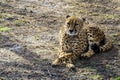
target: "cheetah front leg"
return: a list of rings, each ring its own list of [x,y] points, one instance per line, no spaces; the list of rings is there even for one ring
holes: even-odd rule
[[[90,45],[89,43],[89,47],[88,51],[80,55],[83,57],[85,57],[89,58],[95,54],[95,53],[99,51],[99,46],[95,45],[97,44],[91,43]],[[96,49],[96,50],[95,51],[95,49]]]
[[[53,66],[62,65],[60,66],[64,65],[70,69],[72,68],[76,68],[75,67],[73,63],[74,59],[75,61],[75,56],[73,56],[73,53],[68,53],[62,52],[61,54],[63,55],[60,55],[55,61],[54,60],[52,64]]]
[[[88,58],[95,54],[94,50],[93,52],[94,49],[91,49],[94,47],[93,43],[94,45],[93,38],[90,36],[92,35],[87,33],[88,35],[88,39],[87,37],[88,43],[88,51],[82,54],[81,53],[81,57],[87,57]]]
[[[63,63],[63,62],[61,58],[59,58],[55,59],[52,63],[52,66],[56,66],[64,64]]]
[[[54,66],[63,65],[65,60],[64,56],[65,58],[66,55],[62,52],[63,53],[60,53],[58,58],[53,61],[52,64]]]
[[[88,52],[81,54],[81,57],[85,57],[89,58],[95,54],[95,52],[91,49],[92,50],[88,50]]]
[[[73,65],[73,60],[71,55],[70,57],[66,56],[68,57],[65,64],[67,68],[72,69],[76,68],[75,67],[74,63]]]

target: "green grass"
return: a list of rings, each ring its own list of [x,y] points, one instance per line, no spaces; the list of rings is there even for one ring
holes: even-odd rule
[[[0,18],[2,18],[2,13],[0,13]]]
[[[95,80],[101,80],[102,78],[102,76],[101,76],[97,74],[98,75],[92,75],[91,78]]]
[[[16,26],[24,25],[25,24],[25,20],[23,19],[18,19],[20,20],[15,20],[14,23]]]
[[[8,32],[10,29],[11,28],[0,26],[0,31],[3,32]]]
[[[6,13],[0,13],[0,18],[12,18],[14,16],[12,14]]]
[[[6,3],[6,0],[1,0],[2,3]]]
[[[120,76],[119,76],[114,79],[112,80],[120,80]]]
[[[7,80],[3,77],[0,77],[0,80]]]

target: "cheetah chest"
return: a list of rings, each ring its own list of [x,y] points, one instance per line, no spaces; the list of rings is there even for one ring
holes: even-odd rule
[[[79,35],[81,36],[69,36],[64,39],[62,46],[62,50],[66,52],[83,52],[87,49],[88,45],[87,41],[87,37],[85,36]]]

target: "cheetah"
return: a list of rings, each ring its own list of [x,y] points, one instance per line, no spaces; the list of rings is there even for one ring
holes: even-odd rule
[[[75,66],[73,62],[78,58],[81,56],[84,57],[90,57],[96,53],[100,51],[104,51],[108,49],[106,48],[107,49],[103,48],[110,44],[105,44],[104,42],[106,41],[105,36],[103,31],[98,28],[94,27],[86,27],[86,25],[84,25],[86,20],[84,18],[80,18],[75,16],[68,16],[70,15],[66,16],[66,19],[65,24],[62,28],[61,26],[59,37],[60,37],[60,50],[58,58],[53,61],[52,65],[66,65],[66,67],[71,68],[69,69],[74,68],[75,68]],[[99,34],[100,33],[94,34],[94,32],[98,32],[97,31],[101,33]],[[98,34],[99,36],[97,40],[97,38]]]
[[[60,50],[59,57],[55,60],[53,61],[52,65],[61,65],[65,64],[68,68],[73,68],[75,67],[73,63],[73,61],[77,59],[81,54],[87,53],[88,49],[88,46],[87,33],[85,29],[83,29],[84,27],[84,25],[83,25],[85,21],[84,20],[83,18],[79,18],[74,16],[66,16],[66,21],[64,26],[62,27],[61,28],[60,33],[59,37],[60,35]],[[92,53],[93,53],[92,49],[91,52]]]

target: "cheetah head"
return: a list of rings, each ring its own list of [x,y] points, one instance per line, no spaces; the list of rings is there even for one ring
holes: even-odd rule
[[[71,16],[67,15],[66,17],[65,28],[66,34],[70,35],[68,36],[73,36],[78,34],[81,29],[82,27],[83,29],[83,24],[85,21],[85,19],[84,18],[80,18],[73,16]]]

